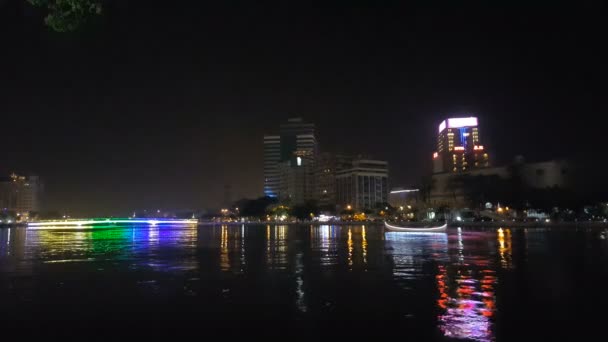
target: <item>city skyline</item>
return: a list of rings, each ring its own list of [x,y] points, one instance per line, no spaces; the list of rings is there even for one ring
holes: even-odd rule
[[[233,198],[256,197],[262,193],[263,153],[260,138],[279,122],[294,116],[316,124],[321,147],[337,154],[366,153],[391,164],[391,184],[404,186],[414,184],[431,171],[438,123],[448,117],[477,116],[483,126],[483,143],[498,166],[521,154],[531,161],[565,158],[592,161],[596,139],[604,128],[594,116],[605,111],[599,85],[603,75],[599,11],[555,7],[546,13],[546,8],[486,7],[441,9],[392,5],[312,10],[299,7],[279,7],[267,12],[258,7],[205,6],[183,9],[131,1],[113,2],[102,18],[76,33],[50,32],[38,14],[24,1],[1,1],[0,22],[6,47],[2,59],[8,72],[1,78],[0,107],[8,128],[0,138],[4,149],[0,165],[0,174],[38,175],[45,183],[45,199],[50,208],[84,214],[125,212],[144,207],[210,207],[222,201],[225,184],[230,185]],[[153,19],[163,16],[166,26]]]

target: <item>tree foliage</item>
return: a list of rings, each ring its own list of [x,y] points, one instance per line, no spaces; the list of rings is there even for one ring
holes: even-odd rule
[[[302,220],[311,219],[310,213],[314,216],[319,215],[320,209],[316,201],[307,201],[306,204],[293,206],[291,211],[291,215],[296,217],[297,219]]]
[[[47,15],[45,18],[45,22],[49,27],[58,32],[63,32],[74,31],[86,22],[90,17],[101,14],[102,10],[102,0],[26,0],[36,7],[45,8],[47,11]]]
[[[236,202],[234,206],[239,208],[241,215],[247,217],[262,217],[266,215],[267,208],[272,205],[277,203],[277,200],[275,198],[267,197],[261,197],[257,199],[243,199]]]

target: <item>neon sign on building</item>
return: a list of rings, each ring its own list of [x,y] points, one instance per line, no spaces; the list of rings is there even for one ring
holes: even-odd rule
[[[445,128],[453,128],[470,127],[474,127],[478,126],[478,121],[477,117],[466,117],[462,118],[450,118],[448,119],[443,121],[439,126],[439,130],[440,134]]]

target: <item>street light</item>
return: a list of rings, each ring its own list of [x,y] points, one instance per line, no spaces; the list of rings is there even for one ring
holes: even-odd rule
[[[347,205],[347,210],[351,210],[352,208],[352,206],[351,205]]]

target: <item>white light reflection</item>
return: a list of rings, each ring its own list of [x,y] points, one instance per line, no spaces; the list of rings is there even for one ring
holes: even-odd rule
[[[311,234],[311,248],[316,257],[318,255],[320,265],[323,267],[331,266],[336,264],[338,260],[337,251],[337,230],[335,226],[322,225],[310,228]]]
[[[295,265],[296,284],[297,304],[298,309],[302,312],[306,312],[307,308],[304,297],[305,293],[303,289],[303,271],[304,267],[303,262],[303,253],[299,252],[296,256]]]

